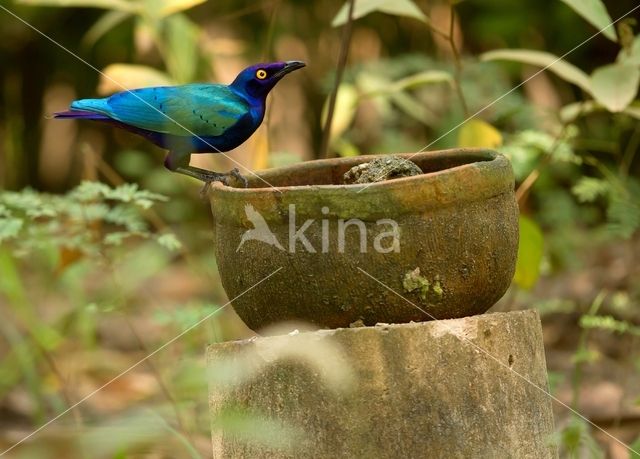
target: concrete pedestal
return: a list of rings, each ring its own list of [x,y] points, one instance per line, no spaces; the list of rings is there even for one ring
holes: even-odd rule
[[[452,320],[320,331],[216,344],[208,348],[207,355],[212,377],[210,385],[210,405],[213,422],[213,452],[215,458],[550,458],[558,456],[550,442],[553,429],[551,399],[543,392],[548,390],[545,361],[539,317],[535,311],[487,314]],[[271,423],[256,430],[256,436],[239,434],[240,413],[244,413],[245,421],[271,419]],[[255,441],[259,437],[274,441],[270,447]]]

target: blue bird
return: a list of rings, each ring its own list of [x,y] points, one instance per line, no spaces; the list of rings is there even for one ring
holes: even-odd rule
[[[166,169],[193,177],[208,183],[215,181],[229,182],[230,177],[235,177],[248,184],[236,168],[228,173],[219,173],[195,167],[189,165],[191,153],[209,153],[226,152],[235,148],[247,140],[262,123],[265,112],[266,98],[271,89],[287,74],[306,65],[300,61],[288,61],[253,65],[242,71],[230,85],[216,84],[191,84],[179,86],[152,87],[123,91],[102,99],[83,99],[72,102],[69,111],[55,113],[53,118],[66,119],[84,119],[105,122],[140,135],[160,147],[169,150],[164,162]]]

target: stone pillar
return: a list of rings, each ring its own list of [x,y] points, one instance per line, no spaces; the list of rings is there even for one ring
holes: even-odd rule
[[[213,452],[215,458],[556,458],[556,450],[551,444],[553,425],[551,399],[543,392],[548,390],[547,377],[540,322],[536,311],[487,314],[451,320],[318,331],[209,345],[207,356],[211,376],[210,405],[213,422]],[[237,418],[229,422],[229,411],[251,414],[245,419],[271,419],[272,423],[255,435],[274,440],[278,446],[265,446],[237,433]]]

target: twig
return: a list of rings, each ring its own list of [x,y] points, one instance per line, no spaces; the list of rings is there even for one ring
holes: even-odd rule
[[[160,372],[152,361],[152,359],[147,359],[146,364],[154,375],[161,390],[164,394],[166,398],[173,408],[175,413],[177,423],[180,430],[190,442],[193,442],[189,431],[187,430],[182,418],[181,412],[177,402],[166,385]],[[125,320],[134,337],[136,340],[141,351],[148,355],[149,351],[142,339],[128,317],[125,316]]]
[[[329,144],[331,132],[332,121],[334,113],[338,90],[343,76],[344,69],[346,65],[351,38],[352,31],[353,15],[355,0],[349,0],[349,7],[347,21],[343,29],[341,48],[333,91],[330,98],[320,151],[320,157],[325,158],[329,157]]]
[[[515,195],[517,201],[521,209],[526,199],[529,191],[540,175],[540,169],[545,166],[549,159],[545,158],[541,164],[535,169],[530,172],[529,174],[516,190]]]
[[[455,23],[455,10],[453,5],[450,6],[450,19],[449,32],[447,38],[448,42],[449,42],[454,60],[455,71],[454,80],[454,86],[460,100],[465,117],[468,118],[470,114],[467,103],[462,90],[461,83],[462,65],[459,52],[455,43],[455,37],[454,33]]]
[[[545,152],[546,156],[541,160],[539,165],[533,170],[529,174],[521,184],[517,188],[515,194],[516,199],[519,206],[522,209],[526,200],[529,191],[539,177],[542,169],[543,169],[551,162],[553,155],[558,147],[564,135],[568,125],[566,122],[561,128],[555,139],[553,144],[549,150]]]

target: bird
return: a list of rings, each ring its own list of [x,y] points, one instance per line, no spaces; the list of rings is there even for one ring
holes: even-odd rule
[[[242,181],[246,188],[248,181],[235,169],[225,174],[195,167],[189,164],[191,153],[220,153],[230,151],[245,142],[261,124],[265,115],[266,99],[269,93],[284,76],[305,66],[305,62],[293,60],[255,64],[242,70],[230,85],[198,83],[175,86],[148,87],[117,92],[106,98],[74,100],[68,110],[54,113],[53,118],[87,120],[104,122],[139,135],[156,145],[168,151],[163,164],[168,170],[190,176],[205,182],[205,190],[212,181],[220,181],[228,185],[234,177]]]

